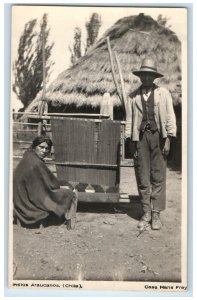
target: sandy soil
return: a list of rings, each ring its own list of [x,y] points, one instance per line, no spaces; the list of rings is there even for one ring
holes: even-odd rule
[[[14,240],[13,244],[14,262],[14,279],[36,279],[73,280],[136,281],[170,281],[177,282],[181,280],[181,173],[167,169],[167,208],[161,215],[163,226],[161,231],[153,231],[150,229],[140,234],[137,229],[137,223],[142,213],[135,184],[133,184],[133,177],[131,168],[123,168],[121,172],[121,180],[120,191],[130,194],[130,203],[109,204],[93,203],[79,203],[76,225],[74,230],[68,231],[64,225],[55,225],[39,229],[27,229],[14,225],[13,230]]]

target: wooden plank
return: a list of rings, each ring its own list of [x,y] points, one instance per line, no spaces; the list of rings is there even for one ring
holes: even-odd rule
[[[99,134],[101,123],[94,122],[92,129],[93,133],[92,140],[92,160],[94,163],[98,163],[98,147],[100,140],[100,136]],[[91,174],[95,180],[94,184],[98,184],[99,185],[101,179],[98,169],[97,171],[95,170],[96,171],[92,174]],[[91,180],[89,182],[93,183],[91,178]]]
[[[60,114],[56,113],[53,116],[51,112],[50,116],[49,114],[45,114],[41,117],[36,113],[20,112],[22,113],[13,113],[15,114],[22,115],[26,115],[30,118],[28,119],[43,120],[50,120],[55,117],[55,118],[64,119],[64,118],[60,112]],[[81,114],[75,113],[77,114],[65,114],[66,116],[70,118],[73,117],[77,118],[81,118],[85,119],[85,116],[86,114]],[[96,115],[92,114],[87,114],[88,116],[90,119],[91,121],[91,119],[95,122],[102,122],[102,119],[95,119],[94,116]],[[118,123],[125,124],[125,121],[117,121],[113,120],[114,123]],[[15,122],[17,123],[26,124],[24,121],[24,123],[20,122]],[[30,123],[28,122],[28,124],[32,124]],[[98,116],[100,116],[99,114]],[[14,121],[13,123],[15,123]]]
[[[91,119],[97,118],[101,118],[99,119],[105,118],[109,118],[109,115],[107,114],[94,114],[78,113],[47,113],[46,115],[49,116],[61,117],[61,116],[65,117],[69,117],[86,118],[93,118]],[[44,113],[43,116],[45,116],[45,115]]]
[[[17,125],[15,126],[19,125],[20,126],[21,125],[26,126],[30,126],[35,127],[33,126],[38,126],[38,124],[37,123],[23,122],[19,122],[15,121],[14,120],[13,125]]]
[[[88,126],[89,130],[88,131],[88,135],[86,135],[86,139],[87,141],[85,147],[85,151],[87,156],[89,153],[89,156],[88,163],[91,164],[95,163],[95,155],[96,151],[95,144],[95,123],[93,122],[88,121]],[[90,183],[93,175],[90,172],[88,175],[87,181]],[[98,180],[97,176],[96,172],[94,177],[95,179],[96,184]]]
[[[20,140],[13,140],[13,143],[20,144],[28,144],[30,146],[32,142],[28,141]]]
[[[104,202],[102,203],[107,202],[116,203],[120,201],[119,193],[92,193],[82,192],[78,192],[78,200],[82,202]]]
[[[120,141],[120,123],[114,123],[113,121],[105,120],[102,123],[100,130],[100,135],[99,152],[97,160],[100,163],[118,165],[119,164],[119,160],[117,158],[119,154],[119,150],[118,149]],[[101,175],[103,179],[104,182],[110,186],[113,186],[118,183],[117,170],[114,171],[110,169],[106,172],[103,172]],[[118,160],[118,164],[117,163]]]
[[[117,168],[120,166],[116,164],[113,164],[115,165],[109,164],[104,163],[102,164],[85,162],[69,161],[60,162],[56,161],[55,163],[56,165],[69,166],[87,168],[104,168],[108,169],[113,168],[111,169]]]
[[[53,128],[52,133],[52,137],[53,141],[55,158],[57,161],[62,160],[68,160],[68,157],[67,144],[69,144],[70,135],[72,135],[72,133],[70,130],[70,124],[66,122],[66,125],[65,122],[62,123],[56,120],[52,119],[51,122],[52,123],[51,126]],[[57,170],[58,178],[61,179],[65,178],[65,180],[67,180],[69,175],[68,172],[65,172],[64,174],[64,170],[60,167],[57,166]]]
[[[108,155],[107,147],[109,135],[109,126],[107,129],[106,125],[106,122],[103,122],[100,125],[99,139],[98,156],[98,161],[99,163],[103,163],[105,164],[109,162]],[[106,172],[101,171],[100,175],[102,179],[103,184],[108,186],[109,185],[108,178],[108,170],[106,170]],[[109,125],[110,123],[111,122],[107,122]]]

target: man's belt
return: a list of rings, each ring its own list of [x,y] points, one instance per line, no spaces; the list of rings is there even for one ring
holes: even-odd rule
[[[141,131],[142,133],[147,132],[153,134],[159,130],[155,129],[151,129],[151,128],[150,124],[146,124],[142,130]]]

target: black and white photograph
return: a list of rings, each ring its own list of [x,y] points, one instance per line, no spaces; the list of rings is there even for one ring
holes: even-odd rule
[[[188,189],[187,185],[188,75],[188,8],[183,6],[147,6],[51,5],[13,5],[11,10],[10,133],[9,220],[9,288],[19,289],[79,291],[87,290],[108,291],[187,292],[187,252],[188,240],[187,233]]]

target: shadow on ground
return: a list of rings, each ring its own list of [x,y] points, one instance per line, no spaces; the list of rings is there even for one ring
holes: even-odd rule
[[[143,214],[143,211],[138,196],[129,196],[130,203],[99,203],[83,202],[79,202],[77,212],[84,213],[106,214],[126,214],[131,218],[135,220],[139,220]],[[54,226],[59,226],[64,223],[65,223],[65,219],[64,217],[60,218],[56,217],[53,213],[49,217],[34,224],[30,224],[28,225],[21,222],[20,226],[25,227],[29,229],[34,229],[38,228],[42,225],[43,227]],[[16,221],[14,221],[14,224],[16,224]]]
[[[126,214],[131,218],[136,220],[140,219],[143,213],[139,198],[138,196],[129,196],[130,202],[128,203],[95,203],[79,202],[77,211],[79,212],[88,213],[99,213],[104,214],[102,213],[111,214],[117,214],[115,213],[122,214]]]

